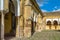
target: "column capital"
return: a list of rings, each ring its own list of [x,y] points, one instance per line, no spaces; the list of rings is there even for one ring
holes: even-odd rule
[[[26,0],[25,2],[25,6],[31,6],[32,5],[30,1],[31,0]]]

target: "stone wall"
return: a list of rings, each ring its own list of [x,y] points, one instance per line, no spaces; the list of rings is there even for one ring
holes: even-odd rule
[[[44,20],[46,31],[48,28],[48,30],[60,30],[59,20],[57,19],[60,19],[60,17],[58,13],[59,12],[55,13],[57,12],[53,12],[53,16],[51,12],[50,15],[46,14],[45,18],[44,16]],[[47,18],[49,20],[51,20],[51,25],[52,23],[51,28],[51,29],[49,27],[47,24],[47,20],[46,22]],[[59,23],[58,24],[56,27],[58,28],[55,29],[55,25],[53,25],[54,20],[55,20]],[[56,15],[55,16],[55,14],[56,14]],[[57,20],[58,20],[59,21],[57,21]]]
[[[5,20],[4,18],[5,22],[4,20],[5,28],[4,30],[6,35],[6,33],[10,33],[10,32],[12,28],[12,23],[11,25],[12,21],[12,14],[11,13],[7,13],[5,16]]]

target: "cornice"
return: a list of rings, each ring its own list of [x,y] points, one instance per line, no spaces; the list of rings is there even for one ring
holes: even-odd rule
[[[37,0],[30,0],[34,6],[38,11],[41,15],[43,18],[43,14],[38,5],[36,1]]]
[[[60,12],[44,12],[44,15],[47,16],[59,16],[60,14]]]
[[[24,5],[27,6],[32,6],[32,5],[30,1],[31,0],[26,0]]]

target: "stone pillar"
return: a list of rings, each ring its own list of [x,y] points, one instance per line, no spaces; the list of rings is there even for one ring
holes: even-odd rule
[[[41,26],[42,30],[41,28],[42,31],[45,27],[44,21],[42,16],[41,18]]]
[[[16,37],[20,38],[18,37],[20,37],[20,23],[19,16],[17,16],[16,19]]]
[[[1,13],[1,40],[4,40],[4,14],[2,10]]]
[[[20,10],[20,14],[19,19],[18,17],[15,19],[18,19],[17,22],[17,26],[16,33],[16,37],[20,37],[20,38],[24,37],[24,1],[26,0],[22,0],[18,1],[20,2],[20,7],[19,5],[20,9],[19,12]],[[18,27],[18,23],[19,23],[19,26],[21,27]],[[17,7],[15,8],[17,9]],[[17,3],[17,5],[18,5],[18,4]],[[19,9],[19,8],[18,7],[18,9]],[[17,11],[18,10],[16,10],[16,11]],[[16,12],[16,14],[17,14],[17,13]],[[19,21],[20,22],[18,22],[18,21]]]
[[[36,24],[35,31],[36,33],[37,27],[37,14],[36,16],[36,22],[35,26]]]
[[[35,20],[34,9],[32,12],[32,25],[31,30],[31,34],[32,36],[35,31],[34,24]]]
[[[42,18],[43,19],[41,15],[39,14],[38,13],[37,20],[36,31],[39,31],[39,33],[42,29],[42,20],[43,22]]]
[[[30,0],[25,0],[24,9],[24,36],[26,37],[30,37],[31,35],[31,26],[30,23],[31,25],[31,20],[28,18],[31,17],[31,5]]]
[[[24,38],[24,0],[20,0],[22,1],[18,1],[21,3],[19,7],[20,7],[20,9],[18,12],[20,13],[20,17],[19,15],[16,19],[17,19],[17,26],[16,33],[16,37],[22,38],[23,36]],[[17,6],[18,9],[16,11],[19,9]],[[17,5],[18,5],[18,4],[17,3]],[[19,12],[19,11],[20,11],[21,12]],[[17,12],[16,13],[17,15]]]
[[[0,4],[1,8],[0,11],[1,9],[1,40],[4,40],[4,12],[3,14],[4,6],[4,0],[0,0],[1,2],[0,1],[1,6]]]
[[[34,32],[36,31],[35,28],[36,30],[36,26],[37,18],[37,12],[35,10],[33,13],[33,24]]]
[[[16,0],[16,4],[15,9],[16,7],[15,11],[16,17],[16,24],[17,22],[16,27],[16,37],[20,38],[20,17],[19,19],[20,13],[20,0]]]

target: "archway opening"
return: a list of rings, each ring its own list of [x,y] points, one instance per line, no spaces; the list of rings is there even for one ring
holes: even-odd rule
[[[54,19],[53,24],[55,27],[56,30],[57,28],[58,22],[55,20]]]
[[[15,12],[15,8],[14,4],[12,0],[9,0],[9,6],[8,4],[9,8],[9,12],[5,14],[5,24],[6,22],[5,27],[6,27],[5,30],[5,40],[8,36],[10,38],[11,37],[15,37],[16,35],[16,21]],[[9,25],[11,26],[8,26]],[[8,30],[8,28],[9,28],[9,29]]]
[[[49,26],[49,29],[51,29],[51,21],[49,21],[51,20],[47,21],[47,25]]]
[[[12,15],[11,16],[11,28],[12,26],[10,33],[11,31],[11,35],[16,36],[16,22],[15,11],[15,6],[13,2],[13,0],[9,0],[9,13],[10,11]]]

